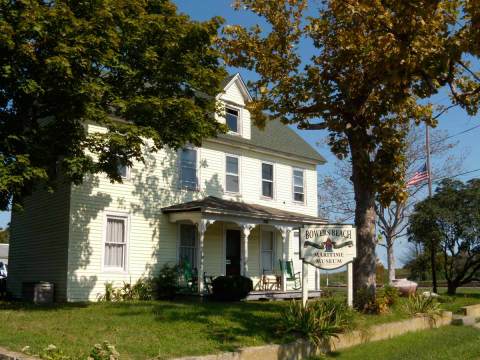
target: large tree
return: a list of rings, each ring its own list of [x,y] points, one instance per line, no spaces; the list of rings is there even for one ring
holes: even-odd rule
[[[407,188],[408,199],[400,202],[395,200],[385,207],[377,200],[375,208],[377,219],[377,244],[385,248],[387,255],[388,279],[391,284],[395,278],[395,269],[396,259],[394,251],[396,240],[400,238],[405,234],[409,216],[413,210],[413,206],[425,195],[427,180],[421,183]],[[354,217],[355,209],[355,203],[353,195],[353,185],[351,179],[351,169],[350,162],[336,161],[335,166],[336,171],[331,174],[320,176],[318,188],[319,192],[319,210],[330,219],[339,222],[343,222]],[[452,140],[446,131],[435,130],[430,133],[430,150],[433,180],[440,179],[459,172],[462,168],[463,155],[460,151],[453,155],[450,151],[459,144]],[[405,163],[407,179],[411,178],[426,162],[425,135],[425,129],[412,125],[406,138],[405,157]],[[437,113],[441,114],[443,109]]]
[[[458,180],[444,179],[436,190],[435,195],[417,204],[414,213],[410,216],[409,227],[409,233],[412,241],[418,242],[428,248],[432,247],[443,255],[442,267],[447,281],[449,294],[455,294],[457,288],[474,280],[480,281],[480,179],[472,179],[465,184]]]
[[[194,22],[187,15],[179,14],[170,0],[95,0],[77,1],[55,0],[0,0],[0,209],[8,209],[14,197],[16,204],[39,183],[51,186],[60,172],[65,181],[81,182],[85,173],[106,172],[112,181],[121,181],[117,168],[119,164],[130,165],[133,159],[141,160],[144,138],[152,139],[154,143],[150,151],[166,146],[176,147],[188,142],[200,145],[202,138],[212,136],[224,128],[215,120],[215,97],[226,74],[214,44],[221,21],[218,17],[205,22]],[[85,133],[85,124],[93,122],[108,128],[106,133],[89,134]]]
[[[270,25],[264,29],[257,25],[248,29],[241,26],[227,26],[222,44],[228,64],[254,70],[260,78],[251,84],[257,96],[249,107],[258,126],[267,120],[267,114],[304,129],[329,131],[329,148],[340,158],[351,157],[355,203],[355,221],[358,237],[358,256],[354,264],[354,291],[365,288],[372,297],[375,293],[375,202],[377,198],[385,206],[395,199],[400,202],[405,198],[405,138],[409,121],[435,125],[430,104],[418,100],[436,93],[443,86],[450,85],[455,101],[461,103],[473,114],[477,109],[480,90],[477,77],[464,60],[465,53],[478,54],[478,12],[478,1],[430,0],[330,0],[306,14],[307,0],[236,0],[236,9],[248,9],[263,18]],[[299,51],[301,42],[311,44],[313,55],[308,59],[302,57]]]

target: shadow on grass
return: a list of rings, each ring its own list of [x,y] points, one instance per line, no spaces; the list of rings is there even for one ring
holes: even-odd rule
[[[91,303],[86,302],[64,303],[44,304],[45,305],[35,304],[31,302],[19,301],[0,301],[0,310],[10,310],[33,311],[45,311],[52,310],[52,311],[69,309],[72,310],[80,308],[85,308],[91,305]]]
[[[185,301],[170,303],[157,304],[153,309],[153,313],[157,321],[166,322],[178,322],[197,323],[205,326],[205,335],[212,341],[216,342],[219,351],[234,351],[242,346],[242,338],[253,338],[262,343],[278,343],[290,340],[278,335],[279,323],[283,306],[278,303],[254,303],[236,302],[228,303],[209,301],[193,304]]]

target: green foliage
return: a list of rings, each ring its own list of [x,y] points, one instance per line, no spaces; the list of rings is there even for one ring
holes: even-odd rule
[[[282,314],[280,326],[280,331],[285,334],[289,334],[300,335],[318,346],[327,341],[332,337],[338,337],[338,335],[353,327],[353,311],[343,302],[339,301],[333,300],[307,302],[306,307],[303,307],[301,301],[292,301],[289,306]]]
[[[256,72],[259,78],[250,85],[257,96],[248,106],[254,120],[260,126],[271,118],[280,118],[284,123],[297,125],[300,129],[328,131],[328,143],[332,152],[339,158],[351,160],[353,184],[356,204],[355,219],[358,235],[357,265],[354,276],[355,288],[368,287],[370,297],[375,295],[374,271],[376,242],[374,238],[374,209],[376,200],[384,207],[392,201],[403,203],[407,196],[405,181],[406,155],[406,137],[411,123],[435,126],[437,121],[434,112],[446,109],[436,107],[424,100],[438,93],[442,87],[448,86],[452,102],[463,107],[470,114],[477,113],[480,100],[480,80],[467,59],[480,55],[478,1],[427,1],[422,0],[402,1],[356,1],[332,0],[323,2],[316,8],[307,10],[307,0],[235,0],[236,10],[248,10],[263,18],[268,24],[267,30],[255,25],[250,28],[239,26],[229,26],[224,29],[224,38],[220,41],[228,65],[242,67]],[[307,59],[301,56],[301,44],[304,40],[313,45],[312,55]]]
[[[108,341],[105,341],[101,344],[95,344],[95,345],[91,351],[89,356],[86,360],[118,360],[120,357],[114,346],[109,343]]]
[[[177,265],[170,266],[166,263],[161,269],[157,277],[155,277],[155,281],[156,297],[159,299],[173,299],[179,288],[178,280],[179,278],[179,269]]]
[[[388,306],[392,306],[396,304],[400,295],[398,289],[394,287],[389,285],[386,285],[379,291],[377,296],[384,298],[386,303]]]
[[[424,296],[420,294],[411,294],[408,299],[403,305],[404,312],[411,316],[425,316],[429,317],[433,319],[437,316],[441,314],[441,310],[440,305],[434,297]]]
[[[446,179],[440,183],[433,197],[427,199],[415,205],[414,212],[411,216],[408,231],[410,240],[422,244],[425,249],[433,249],[442,255],[442,266],[448,286],[448,292],[453,295],[458,287],[471,281],[480,279],[480,214],[478,210],[480,206],[480,179],[473,179],[465,183],[456,180]]]
[[[131,165],[132,160],[142,160],[146,137],[154,141],[149,150],[154,151],[166,146],[178,147],[188,142],[199,145],[203,138],[214,136],[225,129],[215,118],[216,111],[215,96],[221,91],[220,86],[227,73],[219,60],[219,51],[213,47],[222,20],[216,17],[204,22],[194,21],[179,12],[170,0],[100,0],[95,1],[0,1],[0,209],[7,209],[14,195],[16,204],[40,182],[52,188],[59,174],[62,180],[80,183],[85,173],[105,172],[112,181],[122,181],[116,169],[118,164]],[[92,122],[102,125],[109,130],[102,134],[86,134],[84,124]]]
[[[236,276],[232,275],[233,276],[220,276],[214,279],[212,283],[212,289],[213,297],[218,300],[225,301],[238,301],[243,299],[247,296],[249,292],[253,290],[253,283],[251,279],[240,275]]]
[[[122,287],[115,288],[113,282],[105,282],[105,293],[98,297],[99,301],[113,302],[126,301],[147,300],[151,300],[153,296],[153,283],[151,279],[141,278],[134,284],[124,282]]]
[[[8,227],[4,229],[0,228],[0,243],[9,243],[10,237],[10,232],[9,227]]]

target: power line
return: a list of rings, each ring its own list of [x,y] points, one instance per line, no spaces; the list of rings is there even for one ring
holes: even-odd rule
[[[453,178],[464,175],[472,173],[479,171],[480,171],[480,168],[472,170],[457,174],[450,176],[444,176],[434,180],[432,181],[437,182],[439,181],[446,178]]]
[[[480,124],[477,125],[468,129],[462,131],[458,133],[450,135],[442,139],[436,141],[430,143],[433,144],[439,143],[451,138],[464,134],[478,128],[480,128]]]

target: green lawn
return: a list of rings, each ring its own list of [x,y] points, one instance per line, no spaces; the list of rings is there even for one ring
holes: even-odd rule
[[[386,359],[391,360],[457,360],[480,359],[480,330],[472,327],[462,326],[457,327],[451,326],[441,328],[410,333],[389,340],[379,341],[357,346],[352,348],[333,353],[326,356],[327,359],[350,360],[382,360]]]
[[[94,344],[107,340],[116,346],[122,359],[144,359],[158,356],[160,359],[184,355],[197,355],[233,350],[241,346],[251,346],[282,341],[275,333],[276,325],[282,309],[288,302],[256,302],[227,304],[221,303],[165,302],[151,302],[134,303],[103,303],[83,305],[72,304],[47,308],[17,303],[0,303],[0,345],[18,351],[28,344],[35,354],[49,344],[54,344],[71,356],[85,359],[88,352]]]
[[[28,344],[35,354],[50,344],[54,344],[74,358],[84,359],[94,344],[106,340],[115,345],[122,359],[170,358],[178,356],[207,354],[234,350],[240,347],[283,342],[293,340],[289,338],[283,338],[276,333],[282,311],[290,303],[285,301],[275,302],[256,302],[226,303],[189,301],[185,300],[173,302],[157,301],[129,303],[103,303],[55,305],[50,307],[42,307],[21,303],[0,303],[0,345],[18,351]],[[457,311],[462,306],[474,303],[480,303],[480,290],[461,289],[455,297],[442,296],[442,307],[448,310]],[[401,303],[406,299],[401,299],[398,305],[393,308],[389,314],[378,316],[357,314],[355,318],[358,328],[365,328],[372,325],[400,320],[407,317],[401,310]],[[334,296],[345,296],[341,292]]]

